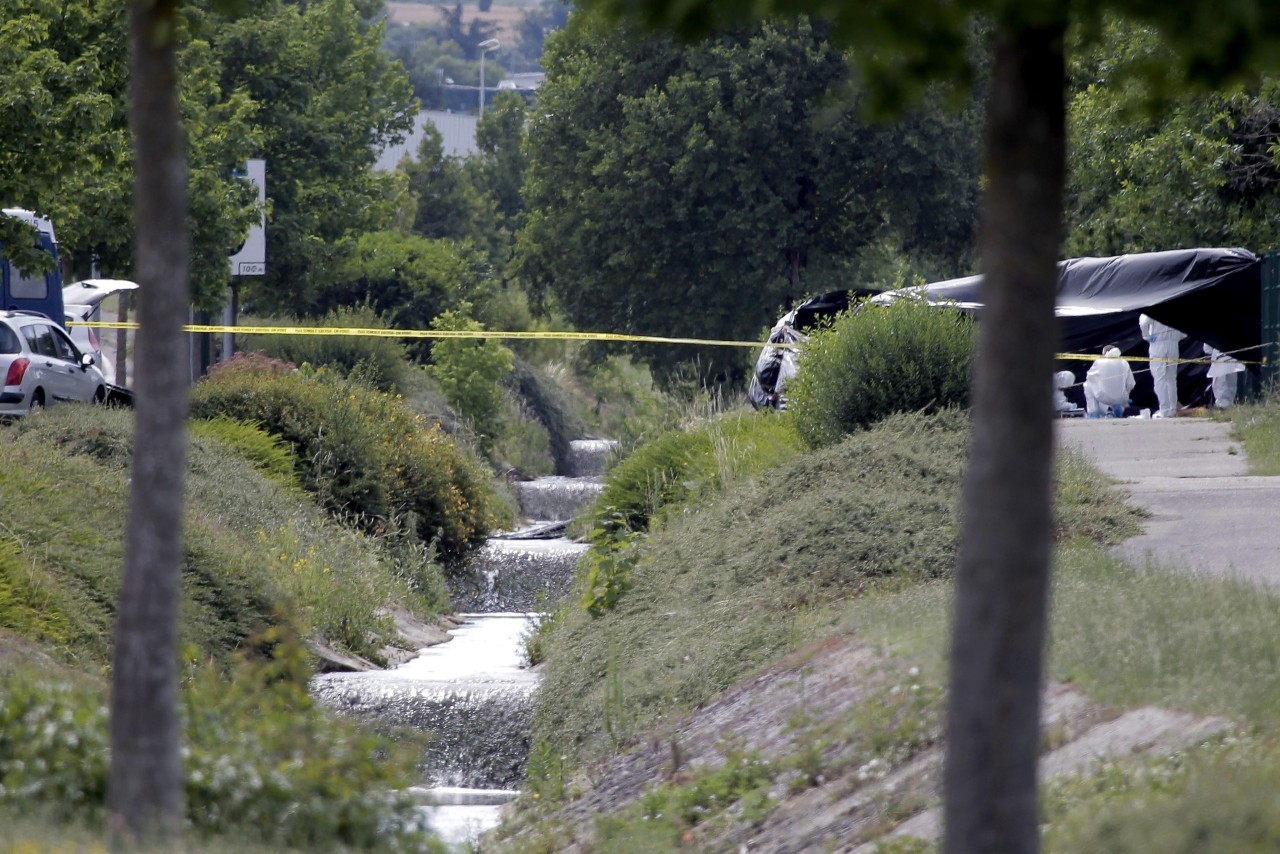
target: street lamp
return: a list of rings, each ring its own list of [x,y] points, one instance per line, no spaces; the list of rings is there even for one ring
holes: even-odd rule
[[[479,43],[478,48],[480,52],[480,75],[479,98],[479,117],[483,116],[485,101],[485,57],[488,52],[498,49],[500,45],[499,39],[491,38]]]

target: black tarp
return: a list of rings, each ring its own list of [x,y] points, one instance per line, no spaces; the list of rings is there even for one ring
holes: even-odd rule
[[[1138,316],[1144,313],[1188,335],[1181,345],[1183,358],[1202,359],[1204,342],[1245,362],[1258,362],[1261,356],[1261,260],[1256,254],[1240,248],[1200,248],[1097,258],[1076,258],[1060,262],[1056,308],[1060,332],[1059,353],[1096,355],[1108,344],[1116,344],[1125,356],[1146,357],[1147,347],[1138,330]],[[951,300],[981,316],[981,275],[924,285],[929,300]],[[1179,399],[1184,406],[1205,403],[1205,365],[1182,365],[1179,371]],[[1137,408],[1155,408],[1155,397],[1146,363],[1133,363],[1137,382],[1131,399]],[[1058,369],[1070,370],[1082,381],[1089,361],[1064,360]],[[1079,403],[1083,400],[1078,390],[1068,397]],[[1258,367],[1250,364],[1249,371],[1257,377]]]

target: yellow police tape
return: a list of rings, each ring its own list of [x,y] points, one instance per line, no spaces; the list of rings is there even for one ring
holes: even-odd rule
[[[555,332],[527,332],[480,330],[414,330],[366,328],[267,326],[184,325],[183,331],[195,333],[232,333],[242,335],[329,335],[353,337],[468,339],[488,339],[605,341],[760,348],[766,346],[795,349],[799,344],[770,344],[766,342],[664,337],[623,334],[563,331]],[[121,329],[136,330],[139,324],[132,322],[70,322],[67,326],[80,326],[104,329]]]
[[[266,326],[183,325],[184,332],[250,335],[326,335],[354,337],[465,339],[550,340],[599,341],[759,348],[798,349],[803,344],[668,337],[624,334],[565,331],[549,332],[474,330],[411,330],[370,328]],[[101,329],[138,330],[137,322],[69,322],[67,326],[80,326]],[[1185,359],[1134,357],[1118,357],[1129,362],[1154,362],[1188,364],[1212,364],[1211,358]],[[1104,357],[1096,354],[1055,353],[1055,359],[1093,361]],[[1253,365],[1266,363],[1238,360],[1240,364]]]

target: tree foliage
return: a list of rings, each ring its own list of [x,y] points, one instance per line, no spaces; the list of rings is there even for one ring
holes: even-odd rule
[[[587,16],[553,41],[545,60],[549,75],[529,127],[528,218],[518,240],[515,268],[536,295],[556,297],[571,319],[583,329],[692,337],[751,338],[772,321],[780,305],[805,294],[824,272],[843,271],[859,251],[889,233],[904,245],[929,247],[954,274],[972,243],[977,191],[973,114],[946,122],[933,115],[892,127],[870,126],[859,114],[863,95],[850,78],[847,56],[826,39],[826,28],[803,19],[775,20],[687,47],[667,37],[609,28]],[[674,347],[645,355],[665,368],[692,358],[692,351]],[[702,350],[708,372],[722,372],[731,366]],[[894,206],[894,198],[915,198],[914,205]]]
[[[336,261],[342,258],[353,235],[386,227],[394,216],[394,178],[372,172],[377,150],[409,129],[416,109],[404,70],[380,49],[382,26],[365,22],[353,0],[324,0],[304,4],[267,0],[248,16],[220,25],[213,49],[221,68],[220,85],[226,91],[244,91],[257,104],[256,123],[262,134],[260,155],[267,160],[267,253],[269,260],[267,276],[251,283],[245,298],[247,305],[274,312],[323,313],[322,292]]]
[[[1137,73],[1154,63],[1171,64],[1170,50],[1156,30],[1110,19],[1102,42],[1083,54],[1076,64],[1077,86],[1069,107],[1072,152],[1069,183],[1067,254],[1116,254],[1197,246],[1244,246],[1260,251],[1275,247],[1280,239],[1280,223],[1268,214],[1280,199],[1280,165],[1275,148],[1280,139],[1280,83],[1271,78],[1214,92],[1184,91],[1162,95],[1159,109],[1153,108],[1154,83]]]
[[[58,4],[43,0],[17,0],[0,11],[0,29],[4,34],[0,57],[0,130],[6,142],[0,154],[0,201],[39,211],[54,220],[68,276],[87,277],[94,263],[102,275],[134,276],[132,186],[134,163],[125,103],[128,77],[124,6],[76,0]],[[205,37],[204,14],[190,9],[177,19],[177,50],[184,73],[179,85],[180,106],[189,134],[193,296],[204,305],[219,299],[228,281],[227,247],[241,242],[253,214],[251,193],[232,172],[253,150],[257,136],[250,122],[253,107],[242,94],[221,89],[217,83],[217,67]]]

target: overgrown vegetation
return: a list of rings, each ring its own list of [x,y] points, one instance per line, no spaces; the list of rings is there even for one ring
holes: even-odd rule
[[[830,445],[854,430],[863,429],[896,412],[934,412],[953,406],[967,406],[976,330],[968,317],[957,310],[930,305],[922,299],[904,298],[885,306],[864,304],[839,316],[830,326],[813,331],[798,362],[798,373],[787,386],[788,409],[799,433],[812,448]]]
[[[286,606],[299,631],[324,638],[377,661],[395,637],[383,608],[393,603],[424,614],[446,607],[441,571],[419,547],[417,559],[385,560],[395,543],[363,536],[333,524],[305,494],[289,486],[279,445],[254,427],[195,421],[189,453],[182,638],[205,655],[222,660],[248,637],[279,621],[278,611]],[[132,414],[126,411],[64,407],[5,428],[10,434],[0,446],[0,498],[8,519],[0,550],[0,624],[65,659],[95,670],[110,661],[111,632],[122,552],[132,446]]]
[[[328,377],[325,373],[303,374],[261,357],[250,355],[224,362],[193,388],[191,406],[194,417],[225,416],[256,424],[289,443],[295,452],[300,481],[330,512],[353,520],[367,532],[403,527],[415,533],[424,544],[433,544],[446,561],[457,561],[509,514],[496,497],[480,463],[463,453],[437,425],[429,424],[397,398],[374,391],[354,381]]]
[[[418,827],[415,802],[402,790],[414,780],[420,746],[413,738],[395,740],[366,732],[350,720],[336,718],[315,705],[308,695],[309,669],[298,641],[273,629],[256,639],[256,644],[274,651],[267,657],[243,657],[228,668],[192,660],[182,688],[187,818],[197,837],[228,832],[274,846],[313,850],[337,844],[357,849],[425,851],[429,845]],[[101,687],[91,682],[0,671],[0,807],[43,810],[58,824],[79,822],[91,836],[106,837],[104,806],[107,778],[108,720]]]
[[[640,546],[631,572],[632,588],[612,609],[593,619],[578,604],[566,609],[553,634],[534,737],[548,739],[565,752],[594,755],[612,743],[624,743],[656,716],[701,703],[810,635],[813,623],[830,619],[823,607],[872,587],[942,576],[950,572],[957,537],[956,506],[967,437],[967,419],[953,410],[935,417],[900,416],[831,448],[795,458],[754,478],[745,478],[719,500],[704,500],[670,516]]]
[[[347,378],[360,380],[382,391],[396,392],[404,390],[410,368],[405,346],[399,339],[374,335],[326,334],[255,334],[245,328],[238,337],[243,351],[262,351],[277,360],[315,369],[325,368]],[[301,320],[296,318],[270,319],[251,318],[240,320],[242,326],[301,327],[328,329],[388,329],[388,323],[369,305],[353,307],[339,307],[320,318]]]
[[[652,530],[627,541],[628,587],[609,606],[590,609],[591,595],[562,608],[536,638],[547,662],[535,727],[536,761],[530,760],[530,789],[541,794],[533,813],[553,816],[550,802],[571,794],[580,769],[654,734],[784,653],[833,634],[851,634],[889,642],[908,659],[924,650],[922,672],[912,671],[906,696],[886,689],[867,698],[857,723],[837,732],[821,722],[797,720],[796,751],[783,761],[774,756],[768,791],[807,784],[850,764],[874,778],[936,739],[941,717],[941,691],[916,687],[942,683],[948,585],[957,538],[956,510],[968,439],[968,419],[962,412],[951,409],[935,415],[901,414],[821,450],[795,454],[783,465],[741,475],[726,492],[689,490],[649,520]],[[756,786],[742,787],[743,803],[729,810],[705,809],[695,822],[678,806],[720,779],[715,771],[693,771],[648,796],[649,818],[640,802],[597,823],[594,833],[614,850],[631,850],[628,840],[643,840],[664,849],[715,835],[768,803],[752,800]],[[1111,542],[1135,531],[1136,515],[1106,481],[1077,457],[1059,460],[1057,537],[1072,553],[1086,543]],[[555,837],[555,817],[529,831]],[[1113,596],[1113,609],[1122,610],[1125,596]],[[731,767],[735,756],[729,744],[723,752]],[[591,577],[591,565],[583,563],[583,584]],[[758,423],[787,421],[758,415]],[[609,478],[622,477],[626,461]],[[900,673],[885,684],[904,681]]]

